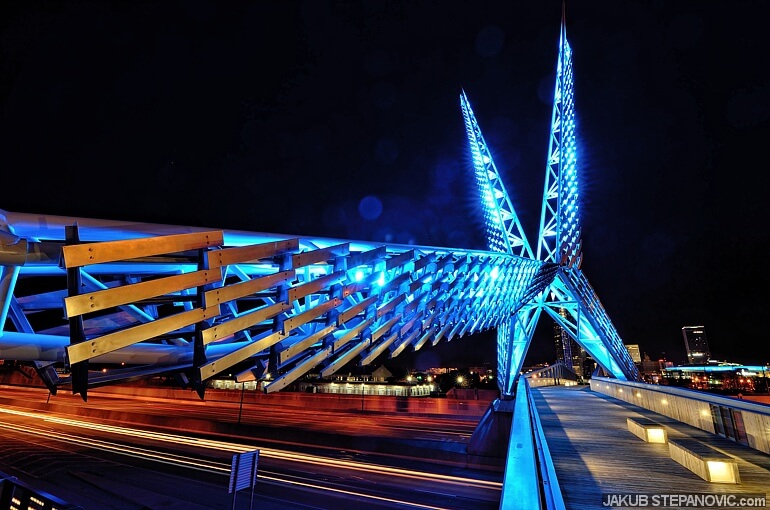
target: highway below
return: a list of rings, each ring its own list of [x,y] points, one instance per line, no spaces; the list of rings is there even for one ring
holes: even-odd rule
[[[216,400],[216,393],[204,400],[171,399],[92,393],[88,402],[62,393],[49,397],[44,389],[0,386],[0,470],[84,509],[241,508],[279,509],[335,509],[364,505],[368,508],[498,509],[503,472],[500,464],[479,462],[464,453],[464,447],[478,420],[452,416],[330,411],[258,401],[250,405]],[[248,488],[237,492],[234,505],[229,489],[232,455],[259,450],[257,481],[252,498]]]

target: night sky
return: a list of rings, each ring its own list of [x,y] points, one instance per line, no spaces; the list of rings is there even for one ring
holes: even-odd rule
[[[465,90],[533,247],[537,240],[562,4],[560,0],[363,2],[289,1],[42,2],[4,1],[0,11],[0,166],[3,178],[0,208],[14,211],[462,248],[484,248],[459,101],[459,90]],[[705,325],[715,359],[749,363],[770,362],[768,274],[768,167],[765,152],[770,132],[770,78],[766,23],[770,8],[766,0],[694,1],[567,0],[567,35],[573,48],[584,254],[583,269],[625,343],[635,343],[652,357],[684,362],[683,325]],[[494,361],[494,334],[454,340],[418,353],[417,364]],[[533,341],[527,363],[555,359],[548,318]]]

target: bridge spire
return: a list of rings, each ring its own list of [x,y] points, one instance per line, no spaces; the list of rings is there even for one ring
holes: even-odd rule
[[[559,272],[540,302],[543,309],[607,372],[620,379],[639,380],[639,373],[614,326],[590,284],[580,268],[582,260],[579,208],[579,187],[577,170],[576,129],[573,84],[572,51],[566,36],[565,6],[563,2],[554,101],[537,252],[537,259],[559,264]]]
[[[573,84],[572,51],[566,36],[565,7],[563,2],[553,108],[536,259],[543,263],[538,271],[544,275],[551,269],[558,268],[548,287],[530,295],[529,299],[497,326],[498,383],[503,399],[512,395],[541,312],[545,311],[607,372],[620,379],[638,380],[639,374],[613,325],[580,267],[582,262],[576,141],[576,129]],[[534,258],[496,168],[464,91],[461,91],[461,103],[483,210],[487,239],[490,250]]]
[[[580,267],[582,259],[579,214],[579,191],[577,169],[572,58],[572,51],[566,36],[565,10],[563,2],[554,99],[540,223],[537,248],[537,259],[570,266]]]
[[[482,134],[464,90],[461,90],[460,99],[463,114],[474,168],[477,186],[480,195],[489,250],[533,258],[533,252],[525,235],[522,226],[511,201]]]
[[[528,242],[518,217],[482,134],[464,90],[461,90],[460,100],[475,173],[477,188],[480,195],[487,241],[490,250],[533,259],[533,252]],[[501,321],[497,331],[497,360],[498,384],[502,398],[512,398],[516,382],[534,331],[541,310],[537,307],[527,306]]]

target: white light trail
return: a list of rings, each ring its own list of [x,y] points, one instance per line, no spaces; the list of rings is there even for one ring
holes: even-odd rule
[[[338,466],[345,469],[435,482],[447,484],[458,484],[469,487],[497,490],[501,490],[502,483],[498,482],[423,472],[355,461],[345,460],[260,447],[260,457],[326,466]],[[0,408],[0,412],[78,428],[84,428],[90,431],[99,430],[107,433],[182,445],[241,453],[254,450],[254,446],[222,441],[190,437],[174,434],[149,431],[139,429],[94,423],[40,413],[15,409]],[[98,440],[89,438],[84,444],[94,445]]]

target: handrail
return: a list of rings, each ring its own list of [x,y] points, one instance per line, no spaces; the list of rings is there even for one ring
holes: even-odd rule
[[[759,402],[753,402],[749,400],[739,400],[734,397],[717,394],[695,389],[673,386],[660,385],[643,382],[624,381],[607,377],[593,377],[592,380],[599,382],[610,383],[627,387],[654,391],[659,393],[672,395],[698,401],[726,406],[742,410],[768,415],[770,414],[770,407],[766,404]]]
[[[565,506],[545,437],[526,377],[519,377],[516,388],[510,437],[499,510],[564,510]]]
[[[514,397],[512,422],[499,510],[542,510],[542,498],[538,481],[537,456],[535,451],[530,412],[524,378],[519,377]]]
[[[734,413],[741,412],[741,438],[739,442],[764,453],[770,453],[770,432],[764,424],[770,416],[770,405],[737,398],[724,396],[693,389],[619,380],[602,377],[593,377],[590,382],[591,390],[674,419],[713,434],[723,435],[719,429],[722,425],[733,427]]]
[[[545,501],[545,510],[565,510],[565,505],[553,462],[550,452],[531,391],[527,378],[523,378],[526,384],[527,400],[529,405],[531,418],[533,426],[533,434],[537,456],[537,463],[540,471],[539,482]]]

